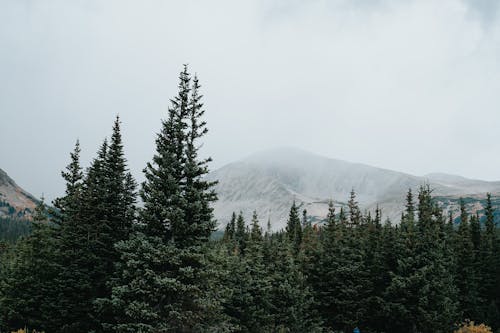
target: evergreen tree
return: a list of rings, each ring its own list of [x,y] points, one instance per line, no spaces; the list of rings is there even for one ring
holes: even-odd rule
[[[334,235],[335,233],[336,225],[337,223],[335,209],[333,202],[333,200],[330,200],[328,206],[328,212],[324,228],[325,233]]]
[[[414,333],[423,331],[436,332],[448,332],[458,316],[457,310],[456,291],[447,254],[446,244],[440,231],[444,222],[441,212],[431,198],[431,189],[427,185],[419,190],[418,219],[415,226],[412,222],[411,213],[413,209],[412,196],[408,195],[405,217],[401,225],[401,240],[398,245],[398,259],[394,275],[386,292],[387,307],[393,330],[397,330]]]
[[[417,313],[420,318],[417,324],[420,330],[426,329],[436,332],[448,332],[451,324],[457,320],[457,291],[454,284],[451,263],[447,254],[446,244],[440,231],[444,221],[441,211],[432,199],[431,194],[432,191],[429,186],[421,187],[419,194],[418,221],[417,227],[418,237],[416,252],[418,275],[422,277],[422,289],[424,293],[420,295]]]
[[[339,216],[338,221],[339,219],[339,224],[346,225],[347,225],[348,222],[347,217],[345,213],[345,211],[343,207],[340,208]]]
[[[349,202],[348,200],[349,218],[349,223],[351,227],[355,227],[361,224],[362,219],[362,215],[357,201],[356,198],[356,194],[354,190],[355,189],[352,189],[350,195]]]
[[[261,242],[263,239],[262,231],[260,226],[259,223],[258,216],[256,211],[253,212],[252,220],[250,236],[250,240],[253,242]]]
[[[117,117],[114,123],[110,144],[105,140],[102,146],[88,171],[84,180],[84,187],[82,205],[85,210],[84,215],[88,221],[87,225],[92,226],[91,235],[91,251],[95,262],[91,277],[93,288],[92,302],[95,303],[97,312],[93,314],[102,325],[108,325],[113,321],[112,306],[106,301],[111,295],[109,281],[116,277],[115,264],[119,259],[119,254],[115,247],[118,242],[126,240],[132,231],[133,224],[135,219],[136,185],[135,181],[128,170],[126,160],[124,156],[119,117]],[[95,330],[101,330],[100,325]]]
[[[406,208],[405,214],[403,215],[404,219],[408,224],[413,225],[415,221],[415,207],[412,190],[410,188],[407,193],[406,200],[405,208]]]
[[[289,240],[285,238],[273,243],[269,271],[272,287],[270,300],[273,322],[274,322],[272,332],[292,332],[296,333],[307,332],[321,332],[321,322],[318,314],[315,308],[315,302],[311,288],[307,283],[307,280],[300,268],[298,261],[293,256],[294,251]],[[304,230],[313,230],[308,227]],[[307,248],[302,250],[307,252]]]
[[[382,310],[385,305],[383,295],[390,282],[390,277],[388,273],[390,268],[386,259],[391,254],[386,252],[387,248],[383,243],[393,239],[386,239],[382,236],[390,237],[390,234],[383,234],[381,219],[382,219],[382,214],[381,210],[377,205],[374,219],[368,216],[365,228],[364,242],[365,252],[365,263],[369,276],[370,285],[371,289],[367,301],[367,307],[373,311],[368,311],[364,319],[366,326],[375,331],[381,331],[384,327],[384,314]]]
[[[220,323],[220,306],[210,289],[212,284],[206,250],[208,239],[215,226],[210,205],[216,198],[213,188],[214,183],[206,181],[204,177],[208,172],[207,165],[210,159],[199,159],[199,140],[206,132],[205,122],[201,119],[203,112],[197,78],[192,82],[186,66],[180,74],[179,94],[171,100],[168,116],[156,141],[156,154],[145,170],[146,179],[140,192],[144,205],[140,215],[143,232],[132,235],[130,239],[117,245],[121,258],[119,266],[120,276],[114,282],[110,301],[116,313],[116,323],[107,327],[119,332],[181,332],[204,331]],[[137,285],[145,286],[138,290]]]
[[[247,236],[245,224],[245,220],[244,219],[241,210],[238,216],[236,224],[235,239],[238,247],[238,251],[240,254],[244,254],[245,248],[246,250],[247,240]]]
[[[322,254],[319,265],[320,269],[318,283],[315,289],[315,297],[319,305],[318,309],[327,328],[335,330],[350,331],[365,319],[367,312],[367,297],[371,287],[367,268],[365,262],[365,249],[360,238],[360,222],[356,206],[353,201],[351,206],[353,214],[353,219],[349,224],[341,222],[336,228],[334,233],[325,233],[322,242]],[[351,195],[351,199],[356,197]]]
[[[315,291],[319,290],[319,286],[321,277],[320,259],[322,255],[322,250],[320,236],[320,230],[315,224],[314,228],[307,219],[305,213],[303,217],[306,222],[304,224],[302,243],[300,252],[296,260],[300,266],[301,272],[304,276],[302,277],[306,280],[307,286],[311,289],[307,292],[311,293],[311,298],[313,298]],[[316,304],[309,304],[312,307],[310,311],[315,311]],[[333,229],[328,232],[334,233],[334,229]],[[335,221],[332,222],[334,225]]]
[[[289,238],[292,243],[296,253],[298,253],[302,240],[302,228],[300,218],[298,214],[298,208],[296,204],[295,200],[294,200],[290,210],[289,217],[287,222],[286,231]]]
[[[208,131],[206,123],[203,119],[205,111],[201,102],[202,96],[199,91],[201,87],[197,76],[195,75],[192,83],[191,94],[187,109],[187,117],[189,125],[187,129],[185,148],[185,152],[184,179],[185,183],[183,191],[185,198],[182,202],[185,204],[185,218],[179,223],[173,224],[174,238],[177,243],[182,247],[206,243],[215,229],[215,221],[213,217],[213,208],[209,205],[218,199],[214,189],[217,182],[206,181],[205,176],[209,173],[208,164],[213,160],[209,157],[202,160],[199,156],[200,145],[199,141]],[[187,75],[187,66],[184,71]]]
[[[234,212],[233,211],[230,222],[229,222],[226,226],[224,234],[223,239],[225,242],[230,242],[234,240],[235,239],[236,225],[236,213]]]
[[[305,208],[302,213],[302,227],[305,228],[308,226],[311,226],[309,219],[307,217],[307,211]]]
[[[66,182],[66,192],[64,196],[55,200],[54,204],[58,210],[55,216],[55,222],[61,224],[58,233],[57,249],[55,253],[55,259],[60,268],[55,282],[57,286],[57,308],[53,315],[54,325],[59,329],[55,332],[88,332],[97,325],[92,315],[93,308],[92,299],[89,295],[93,295],[93,289],[91,276],[93,267],[96,262],[92,252],[91,241],[92,226],[85,217],[82,202],[84,190],[83,174],[79,161],[80,148],[78,141],[71,157],[71,162],[62,174]]]
[[[391,281],[385,292],[386,306],[385,311],[393,329],[397,331],[401,331],[416,332],[417,315],[416,310],[418,306],[418,288],[417,279],[415,279],[417,262],[415,258],[417,237],[416,233],[413,195],[410,188],[406,198],[405,212],[403,212],[399,230],[397,230],[397,236],[394,248],[396,255],[396,264],[392,273]]]
[[[472,238],[471,226],[469,222],[469,217],[463,199],[460,199],[460,224],[456,234],[455,249],[455,253],[457,262],[456,269],[456,282],[459,292],[459,298],[460,308],[463,312],[463,318],[475,320],[481,317],[478,311],[480,304],[478,292],[478,287],[476,277],[476,270],[477,266],[475,262],[474,249]]]
[[[14,256],[11,263],[7,268],[0,283],[0,309],[5,309],[0,312],[0,321],[6,330],[14,330],[20,327],[29,327],[33,329],[55,332],[59,329],[55,324],[52,314],[58,300],[54,297],[57,287],[54,283],[58,268],[52,259],[55,248],[54,228],[49,224],[46,206],[43,197],[34,211],[33,220],[33,231],[27,238],[19,241],[14,249]]]
[[[473,256],[475,260],[479,260],[479,255],[481,243],[481,230],[479,213],[477,212],[476,214],[471,216],[470,219],[470,225],[469,223],[470,231],[470,236],[473,247]]]
[[[73,151],[70,156],[71,161],[66,168],[66,170],[61,172],[62,177],[66,182],[66,186],[65,195],[54,200],[54,205],[57,209],[57,211],[50,211],[58,219],[53,219],[53,221],[61,224],[72,219],[70,218],[78,215],[80,207],[80,200],[82,189],[83,172],[80,163],[80,152],[81,152],[79,140],[77,140]]]
[[[249,245],[243,255],[235,256],[229,279],[227,282],[231,287],[230,297],[225,307],[225,311],[237,328],[237,332],[272,332],[273,320],[271,313],[271,302],[270,295],[272,286],[271,279],[266,268],[263,253],[261,241],[250,239]]]
[[[480,251],[481,274],[480,279],[480,295],[484,301],[485,309],[485,322],[495,329],[500,328],[500,248],[498,245],[498,236],[494,220],[494,211],[491,199],[491,194],[488,192],[487,197],[485,211],[485,229],[482,235]]]
[[[104,168],[107,194],[106,199],[108,207],[108,212],[110,228],[113,230],[111,243],[115,243],[119,241],[127,239],[131,231],[135,218],[136,188],[136,183],[128,169],[126,160],[124,156],[124,150],[122,140],[119,117],[117,116],[113,126],[113,130],[109,146],[104,163]],[[116,259],[116,255],[111,255],[111,259]],[[110,249],[111,254],[115,251]]]

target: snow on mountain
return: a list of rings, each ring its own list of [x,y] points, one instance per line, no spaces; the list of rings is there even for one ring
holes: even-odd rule
[[[232,163],[212,172],[207,178],[220,181],[216,188],[220,199],[215,205],[215,214],[220,226],[225,225],[233,212],[241,211],[248,220],[253,210],[257,210],[262,226],[270,219],[273,229],[279,229],[284,227],[290,207],[294,199],[305,210],[312,219],[321,220],[326,216],[328,200],[333,199],[337,207],[345,204],[352,189],[356,190],[358,201],[363,209],[373,210],[378,203],[383,211],[385,217],[389,217],[392,221],[398,221],[403,207],[405,194],[410,187],[417,192],[419,186],[429,182],[435,194],[440,196],[500,192],[500,182],[487,182],[440,174],[433,174],[421,177],[395,171],[325,157],[294,148],[280,148],[254,154],[240,161]]]

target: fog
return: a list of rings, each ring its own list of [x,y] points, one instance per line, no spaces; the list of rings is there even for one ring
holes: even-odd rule
[[[2,0],[0,6],[0,165],[18,184],[36,196],[43,194],[50,200],[62,193],[65,187],[59,173],[69,161],[69,153],[78,137],[82,146],[82,165],[87,166],[104,138],[110,134],[114,116],[120,114],[127,159],[133,174],[141,181],[141,170],[154,153],[154,139],[166,114],[170,98],[177,93],[177,76],[185,62],[200,78],[209,130],[203,148],[214,160],[211,167],[216,168],[260,150],[282,146],[293,146],[331,157],[422,175],[431,172],[445,172],[478,179],[500,180],[500,22],[497,1],[450,0],[432,1],[389,0],[325,1],[258,0],[250,1],[182,1]]]

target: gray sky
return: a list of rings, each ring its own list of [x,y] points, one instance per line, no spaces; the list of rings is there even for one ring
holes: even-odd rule
[[[328,156],[421,175],[437,171],[490,180],[500,180],[500,22],[498,1],[494,0],[387,0],[302,1],[288,0],[221,1],[27,0],[1,0],[0,8],[0,166],[24,188],[38,196],[43,192],[49,200],[61,194],[64,188],[60,174],[77,137],[81,140],[83,165],[88,165],[103,138],[110,134],[113,120],[118,112],[122,118],[126,152],[132,172],[141,180],[141,170],[154,151],[154,139],[172,96],[176,94],[177,77],[183,63],[189,63],[201,80],[210,131],[204,149],[214,158],[213,169],[257,151],[278,146],[294,146]]]

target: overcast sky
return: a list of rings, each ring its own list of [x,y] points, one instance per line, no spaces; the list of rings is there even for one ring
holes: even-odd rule
[[[500,21],[498,0],[396,0],[295,1],[291,0],[217,1],[1,0],[0,8],[0,166],[25,189],[39,197],[43,192],[51,200],[65,189],[60,174],[78,137],[82,143],[82,163],[87,166],[104,137],[109,136],[115,114],[121,115],[126,152],[132,172],[141,181],[141,170],[153,154],[155,133],[159,130],[171,97],[176,94],[177,76],[184,62],[200,77],[210,131],[205,141],[205,151],[214,158],[213,169],[257,151],[280,146],[294,146],[327,156],[420,175],[437,171],[490,180],[500,180]]]

